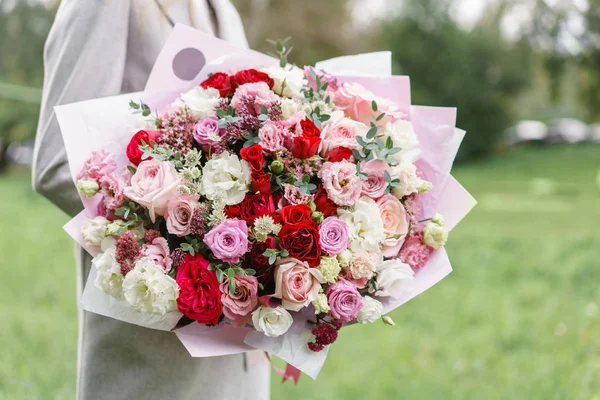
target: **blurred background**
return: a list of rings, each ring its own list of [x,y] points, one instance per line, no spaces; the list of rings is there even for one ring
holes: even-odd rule
[[[480,203],[452,233],[447,248],[455,270],[446,280],[391,314],[398,325],[393,328],[378,324],[344,329],[316,383],[304,375],[297,387],[273,377],[273,398],[308,399],[441,399],[600,399],[600,233],[600,0],[233,0],[242,16],[252,48],[264,51],[271,49],[265,40],[292,36],[292,61],[300,65],[334,56],[380,50],[392,50],[395,74],[411,75],[413,104],[458,106],[458,126],[468,131],[453,173]],[[69,218],[31,190],[29,170],[43,78],[42,51],[59,1],[0,0],[0,221],[0,251],[2,255],[0,287],[0,399],[74,399],[77,331],[74,260],[70,238],[59,229]]]

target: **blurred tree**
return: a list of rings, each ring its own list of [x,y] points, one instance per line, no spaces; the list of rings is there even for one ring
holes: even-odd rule
[[[392,50],[395,72],[410,75],[413,104],[422,104],[458,107],[457,125],[468,132],[459,154],[460,158],[483,156],[493,150],[501,134],[514,120],[513,102],[515,98],[529,83],[531,73],[529,45],[524,41],[513,43],[503,39],[500,30],[500,21],[506,5],[502,2],[495,8],[491,8],[472,30],[466,30],[460,27],[451,15],[452,0],[422,0],[418,2],[406,2],[399,16],[384,22],[382,27],[383,47]]]

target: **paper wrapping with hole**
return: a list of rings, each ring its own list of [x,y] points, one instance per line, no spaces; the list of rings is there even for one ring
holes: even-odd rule
[[[92,150],[103,148],[115,154],[120,167],[125,168],[127,161],[124,150],[136,128],[139,117],[130,113],[128,101],[142,99],[154,109],[159,111],[176,99],[179,95],[197,85],[212,72],[254,68],[275,64],[277,60],[258,52],[238,47],[185,26],[177,25],[162,51],[153,69],[144,92],[99,99],[55,107],[62,132],[73,180]],[[377,95],[395,101],[401,110],[409,114],[422,147],[422,157],[417,164],[427,179],[433,183],[433,190],[424,196],[423,215],[430,216],[435,212],[443,213],[450,230],[469,212],[476,202],[450,174],[450,169],[465,132],[455,128],[456,112],[455,108],[444,108],[413,106],[410,100],[410,82],[408,76],[391,76],[391,54],[386,52],[340,57],[318,63],[315,66],[337,76],[340,81],[359,82]],[[224,323],[214,328],[193,324],[174,331],[193,357],[206,357],[246,352],[255,348],[264,350],[292,364],[310,376],[316,378],[326,358],[327,351],[315,353],[308,350],[306,344],[311,336],[306,320],[311,316],[297,313],[293,327],[285,334],[277,338],[270,338],[252,329],[245,328],[239,329]],[[94,286],[94,271],[88,279],[81,301],[82,306],[89,311],[153,329],[172,330],[181,316],[178,311],[162,316],[143,314],[133,310],[126,304],[115,300]],[[427,265],[417,273],[411,285],[394,299],[382,299],[387,313],[431,287],[451,272],[451,265],[443,248],[434,252]],[[94,217],[98,198],[82,199],[86,209],[63,228],[94,256],[99,249],[86,247],[81,237],[80,230],[84,219]]]

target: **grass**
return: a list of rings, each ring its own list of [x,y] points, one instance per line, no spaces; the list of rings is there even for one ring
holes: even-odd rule
[[[447,248],[455,271],[441,283],[392,313],[398,326],[391,328],[380,323],[343,329],[339,341],[330,349],[329,357],[317,382],[304,375],[297,387],[273,377],[272,399],[327,399],[600,399],[600,193],[595,181],[600,162],[600,148],[592,146],[519,149],[485,161],[456,168],[455,175],[479,201],[479,206],[452,232]],[[0,176],[1,263],[0,296],[0,399],[74,399],[77,331],[74,264],[71,241],[59,229],[67,218],[30,190],[29,177],[21,172]]]

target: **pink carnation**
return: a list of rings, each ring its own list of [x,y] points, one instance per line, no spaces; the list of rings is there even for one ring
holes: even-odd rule
[[[161,266],[165,273],[169,272],[173,264],[172,259],[170,256],[170,250],[166,239],[162,237],[154,238],[151,244],[144,244],[141,251],[141,256],[148,257],[155,261],[157,264]]]
[[[101,177],[99,181],[100,188],[100,192],[103,196],[103,200],[107,210],[117,210],[123,204],[124,196],[123,192],[125,186],[124,182],[119,179],[115,178],[111,175],[106,175]]]
[[[399,254],[399,257],[401,261],[409,265],[415,272],[426,264],[434,250],[433,248],[423,243],[421,231],[415,231],[407,238],[402,247]]]
[[[286,136],[285,127],[281,124],[283,123],[267,120],[262,126],[259,130],[258,136],[260,140],[260,144],[264,150],[268,151],[273,152],[284,150],[284,143]]]
[[[325,162],[319,172],[319,177],[322,181],[325,189],[329,198],[338,205],[343,206],[352,206],[359,198],[362,191],[362,182],[356,173],[356,167],[353,163],[346,161],[331,163],[333,162]]]
[[[245,103],[243,99],[245,96],[252,98],[254,103],[254,110],[252,110],[256,115],[260,115],[260,110],[262,106],[266,106],[271,103],[277,102],[279,98],[269,87],[265,82],[258,82],[254,83],[249,83],[239,86],[236,90],[230,104],[236,111],[238,115],[242,106],[243,108]]]
[[[330,309],[330,313],[334,318],[345,322],[349,322],[355,319],[362,306],[362,297],[355,286],[351,283],[342,279],[329,287],[326,292]]]
[[[235,275],[234,279],[236,286],[235,292],[231,293],[229,289],[229,282],[226,278],[220,286],[222,294],[221,299],[223,307],[223,312],[226,317],[234,321],[243,322],[244,317],[248,316],[256,307],[258,303],[258,282],[256,277],[252,276],[247,276]]]
[[[78,180],[84,179],[87,180],[99,180],[103,177],[111,174],[118,168],[113,154],[102,149],[93,151],[89,159],[84,164],[77,177]]]
[[[289,184],[284,184],[284,193],[281,206],[286,205],[292,205],[307,204],[312,201],[314,196],[310,194],[302,194],[297,186]]]

